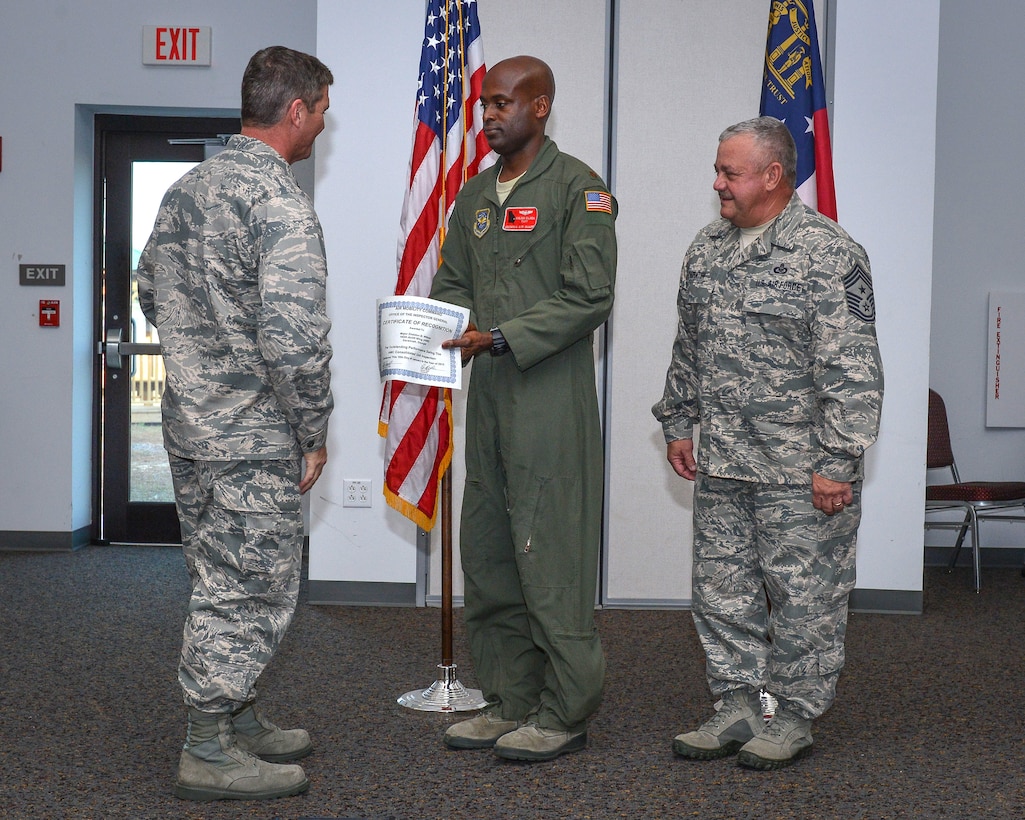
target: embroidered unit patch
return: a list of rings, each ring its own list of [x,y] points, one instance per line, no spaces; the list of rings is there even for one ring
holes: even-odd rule
[[[476,237],[481,238],[488,230],[490,226],[490,209],[481,209],[476,212],[475,217],[475,221],[473,230]]]

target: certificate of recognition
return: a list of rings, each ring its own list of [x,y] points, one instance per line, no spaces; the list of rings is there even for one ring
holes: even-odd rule
[[[462,354],[458,348],[442,349],[442,342],[461,337],[469,324],[469,310],[452,304],[416,296],[397,296],[377,301],[378,327],[378,352],[381,382],[393,379],[419,384],[461,389]]]

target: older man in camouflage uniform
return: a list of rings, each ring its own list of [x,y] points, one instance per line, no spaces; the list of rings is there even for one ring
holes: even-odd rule
[[[139,298],[146,317],[158,328],[167,375],[162,407],[164,442],[169,455],[192,595],[184,632],[179,678],[189,713],[189,728],[179,767],[175,794],[193,800],[276,798],[305,791],[309,783],[300,765],[284,763],[307,755],[313,749],[305,729],[281,730],[254,709],[255,681],[274,656],[297,604],[303,539],[301,497],[319,477],[325,463],[328,418],[331,411],[329,323],[325,310],[326,262],[322,230],[309,198],[298,186],[289,165],[308,156],[323,126],[332,74],[316,57],[274,46],[252,56],[242,83],[242,130],[223,151],[186,174],[166,194],[138,269]]]
[[[874,327],[875,314],[868,258],[862,248],[834,222],[803,205],[795,193],[796,153],[790,133],[780,121],[765,116],[729,127],[721,136],[715,167],[721,217],[700,232],[685,256],[678,299],[679,327],[662,399],[652,410],[664,429],[668,460],[679,475],[694,481],[693,618],[706,655],[709,687],[722,701],[717,714],[695,731],[679,735],[672,744],[677,755],[707,760],[738,752],[738,763],[759,769],[779,769],[811,751],[811,722],[831,705],[843,663],[848,596],[855,583],[855,542],[860,519],[864,451],[877,436],[882,396],[882,374]],[[766,725],[758,695],[763,688],[779,701],[774,717]],[[696,424],[701,431],[696,455],[691,433]]]

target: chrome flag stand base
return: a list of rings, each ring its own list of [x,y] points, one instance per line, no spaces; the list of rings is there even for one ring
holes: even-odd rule
[[[402,706],[423,711],[447,712],[477,710],[482,709],[487,705],[480,690],[465,688],[456,678],[456,665],[438,664],[440,675],[439,679],[426,689],[411,691],[399,697],[397,702]]]

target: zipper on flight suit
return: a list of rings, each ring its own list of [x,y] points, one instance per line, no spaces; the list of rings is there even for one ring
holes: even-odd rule
[[[531,243],[513,263],[513,267],[518,267],[530,253],[536,245],[540,242],[553,230],[556,225],[556,221],[552,221],[546,229],[535,237]]]

